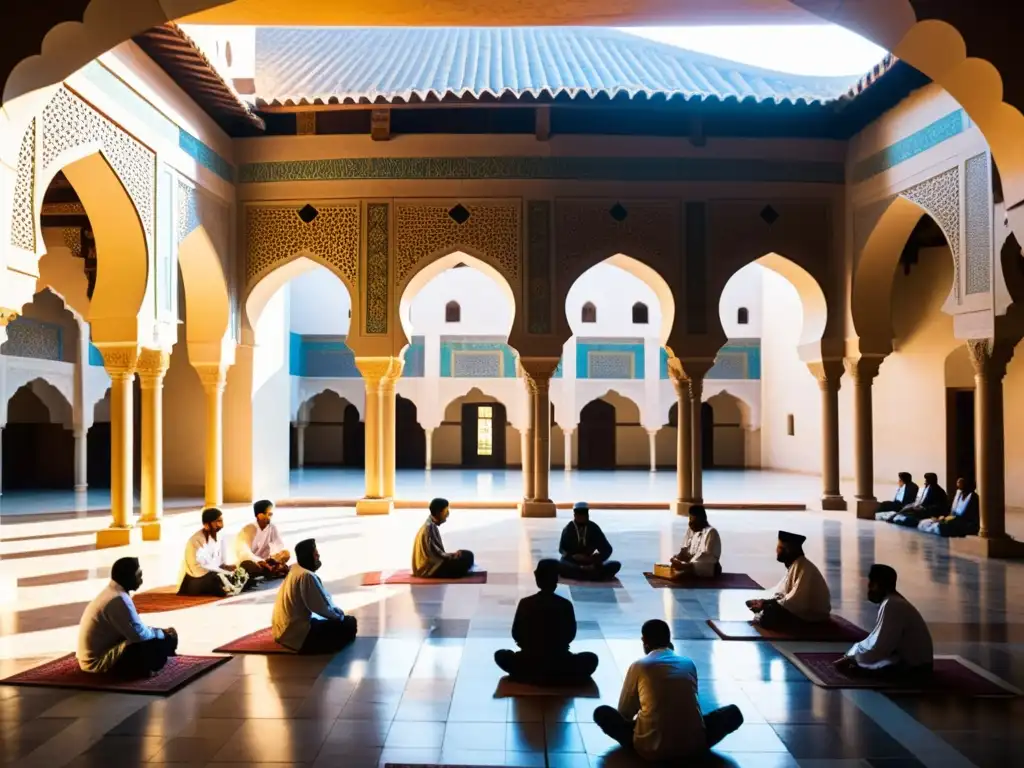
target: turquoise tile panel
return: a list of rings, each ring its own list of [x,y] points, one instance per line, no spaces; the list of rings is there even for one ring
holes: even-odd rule
[[[860,182],[885,171],[918,155],[965,131],[969,124],[966,113],[961,109],[953,112],[857,163],[853,168],[852,177],[853,182]]]

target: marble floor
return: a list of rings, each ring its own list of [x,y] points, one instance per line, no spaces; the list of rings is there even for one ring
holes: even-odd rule
[[[828,691],[814,687],[772,644],[716,641],[704,623],[707,618],[742,619],[748,591],[690,592],[651,589],[640,572],[673,551],[684,534],[684,520],[659,511],[612,511],[595,513],[623,561],[622,588],[559,588],[575,605],[580,632],[574,648],[599,654],[598,699],[497,699],[493,650],[509,645],[508,630],[518,597],[532,593],[532,564],[554,551],[568,512],[553,520],[522,520],[509,510],[457,510],[442,532],[449,548],[471,548],[490,575],[487,585],[360,587],[358,573],[408,566],[409,543],[424,513],[406,509],[382,518],[358,518],[348,509],[280,509],[276,518],[289,542],[315,535],[324,561],[322,576],[337,603],[360,619],[360,638],[335,658],[238,657],[168,698],[0,687],[0,764],[32,766],[133,766],[151,762],[182,765],[377,766],[385,763],[570,768],[635,765],[635,758],[612,745],[591,722],[595,705],[616,702],[625,667],[641,654],[639,624],[656,616],[670,621],[678,651],[694,658],[701,677],[700,703],[707,708],[735,702],[744,713],[745,724],[700,765],[763,768],[884,768],[1012,765],[1024,746],[1024,732],[1018,730],[1024,700],[906,699],[868,691]],[[782,526],[809,536],[807,551],[827,575],[836,612],[867,626],[875,611],[863,598],[864,576],[872,561],[889,562],[900,570],[900,587],[932,625],[938,653],[960,655],[1024,689],[1024,603],[1009,599],[1024,587],[1024,565],[953,558],[942,540],[855,519],[850,513],[713,511],[725,544],[723,566],[771,585],[782,575],[773,553],[775,531]],[[80,612],[106,581],[110,564],[126,550],[95,550],[92,545],[102,518],[84,516],[56,520],[24,516],[5,519],[0,534],[0,567],[18,582],[14,601],[0,606],[0,677],[74,650]],[[182,653],[205,654],[228,640],[268,625],[274,594],[260,591],[208,606],[147,616],[154,624],[178,628]],[[167,516],[164,539],[131,547],[142,560],[147,588],[174,582],[185,540],[198,524],[195,513]],[[236,532],[252,515],[247,509],[228,509],[226,534]]]

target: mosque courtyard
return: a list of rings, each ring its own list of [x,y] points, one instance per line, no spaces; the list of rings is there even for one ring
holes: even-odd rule
[[[740,706],[746,723],[717,747],[706,765],[820,768],[996,765],[1012,758],[1024,739],[1013,729],[1022,709],[1018,698],[901,697],[868,690],[828,690],[814,686],[783,652],[834,645],[719,641],[706,619],[743,620],[750,591],[652,589],[642,572],[676,551],[685,531],[685,519],[660,510],[597,510],[592,513],[615,547],[622,587],[558,587],[574,604],[579,628],[574,649],[599,655],[596,698],[494,697],[501,673],[493,663],[493,651],[510,645],[509,629],[518,599],[535,591],[531,570],[539,558],[556,554],[558,535],[571,514],[561,510],[557,519],[521,519],[513,509],[456,509],[442,531],[447,549],[471,549],[488,575],[486,584],[361,587],[360,573],[409,567],[411,541],[425,511],[402,508],[385,517],[357,517],[351,508],[279,508],[275,520],[289,545],[315,536],[324,563],[320,572],[337,605],[360,620],[356,644],[333,657],[238,656],[168,697],[0,686],[0,762],[21,766],[137,765],[149,762],[185,765],[375,766],[389,764],[500,765],[546,768],[633,764],[634,759],[606,738],[591,720],[599,703],[616,704],[625,669],[642,654],[638,632],[644,620],[661,617],[671,625],[676,650],[693,658],[700,674],[700,702],[705,711],[731,703]],[[945,540],[810,507],[807,512],[711,510],[711,522],[722,532],[724,570],[745,573],[768,588],[784,573],[774,554],[775,531],[782,528],[805,534],[808,557],[821,567],[831,590],[833,611],[866,628],[872,626],[876,608],[865,600],[865,577],[872,562],[888,563],[899,569],[899,590],[918,606],[933,632],[937,655],[958,655],[1012,685],[1024,687],[1020,648],[1024,610],[1010,597],[1024,585],[1024,571],[1017,564],[952,556]],[[5,572],[17,576],[17,598],[0,611],[0,673],[5,676],[73,651],[81,610],[106,582],[110,564],[123,552],[93,549],[93,539],[105,516],[9,514],[6,495],[0,549]],[[227,641],[269,625],[276,586],[212,604],[143,617],[155,626],[174,626],[181,636],[180,654],[206,654]],[[134,547],[142,562],[146,589],[175,583],[185,539],[198,525],[196,507],[178,509],[168,503],[163,540]],[[707,498],[739,501],[745,489],[759,489],[759,499],[798,501],[813,497],[816,479],[777,473],[708,473]],[[592,502],[641,497],[640,483],[658,484],[661,473],[554,473],[554,496],[587,495]],[[306,471],[292,476],[293,496],[345,495],[345,476]],[[436,472],[420,490],[465,499],[474,473]],[[227,507],[225,532],[230,538],[252,516],[248,507]],[[492,499],[502,499],[503,473],[494,473]]]

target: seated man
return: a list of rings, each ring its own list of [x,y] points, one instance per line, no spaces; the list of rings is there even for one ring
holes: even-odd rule
[[[512,627],[512,636],[520,651],[500,650],[495,653],[495,663],[515,680],[541,686],[582,684],[590,678],[598,666],[598,655],[588,652],[574,654],[569,652],[569,645],[575,638],[577,629],[573,605],[570,601],[556,594],[559,572],[559,563],[551,558],[539,561],[535,573],[535,580],[540,591],[519,601]]]
[[[223,541],[218,539],[218,535],[224,526],[222,514],[218,508],[207,508],[202,513],[202,528],[187,540],[178,595],[202,596],[207,595],[221,597],[239,594],[246,583],[249,576],[243,571],[236,571],[235,566],[225,565]]]
[[[916,527],[921,520],[943,513],[947,507],[947,495],[943,488],[938,485],[936,473],[925,473],[924,478],[925,482],[912,503],[905,506],[887,522],[907,527]]]
[[[290,555],[276,526],[272,522],[275,507],[270,500],[259,500],[253,506],[256,521],[245,525],[236,537],[235,544],[236,558],[240,567],[244,569],[251,578],[260,577],[267,579],[284,578],[288,572],[288,562]]]
[[[876,520],[888,522],[905,506],[912,500],[917,498],[918,486],[913,482],[911,472],[899,472],[898,477],[898,486],[893,500],[885,501],[880,504],[876,513]]]
[[[142,623],[129,592],[138,590],[142,583],[142,571],[137,558],[126,557],[117,560],[111,568],[111,581],[87,607],[80,622],[78,646],[76,656],[79,666],[83,671],[93,673],[109,673],[128,679],[144,678],[154,675],[164,667],[169,657],[176,654],[178,636],[174,628],[160,629],[150,627]]]
[[[297,564],[292,566],[278,592],[273,611],[272,628],[275,641],[296,652],[306,654],[334,653],[352,642],[357,632],[357,621],[337,607],[324,589],[321,578],[315,573],[322,565],[314,539],[306,539],[295,545]]]
[[[786,575],[772,591],[770,598],[750,600],[746,604],[755,615],[755,622],[766,628],[778,628],[806,623],[816,623],[829,621],[831,609],[829,588],[818,568],[805,557],[802,547],[807,537],[783,531],[778,533],[777,560],[787,567]]]
[[[980,501],[973,483],[963,478],[958,478],[956,485],[957,491],[950,508],[950,514],[943,516],[934,517],[921,521],[918,526],[919,531],[947,537],[964,537],[978,534],[980,527]]]
[[[612,553],[612,547],[598,525],[589,521],[589,505],[585,502],[577,502],[573,509],[573,521],[567,524],[561,535],[559,549],[561,555],[560,566],[560,575],[565,578],[580,580],[605,581],[614,579],[621,567],[620,563],[608,559]]]
[[[617,709],[602,705],[594,711],[594,722],[611,738],[648,760],[661,761],[700,756],[742,725],[744,717],[737,706],[730,705],[703,715],[699,706],[697,670],[692,660],[674,653],[668,625],[662,620],[649,620],[642,626],[642,639],[645,657],[631,664],[625,677]]]
[[[851,647],[845,656],[836,662],[836,666],[848,674],[891,677],[898,676],[918,676],[931,674],[933,662],[933,643],[928,627],[918,610],[897,591],[897,572],[888,565],[873,564],[868,575],[868,599],[879,606],[876,624],[867,638]]]
[[[721,540],[717,530],[709,525],[706,509],[703,505],[695,505],[689,509],[688,527],[681,550],[671,561],[673,572],[673,578],[682,579],[694,576],[700,578],[711,578],[721,575],[722,569],[719,561],[721,554]]]
[[[438,527],[446,522],[450,514],[448,500],[441,498],[434,498],[429,505],[430,514],[418,533],[414,545],[412,564],[412,574],[418,577],[445,579],[455,579],[465,577],[474,566],[474,555],[471,551],[460,550],[450,553],[445,551]]]

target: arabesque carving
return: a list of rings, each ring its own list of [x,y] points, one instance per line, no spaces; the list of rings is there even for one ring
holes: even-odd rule
[[[308,224],[297,215],[301,206],[249,207],[246,212],[247,252],[248,256],[246,273],[248,283],[268,273],[297,254],[304,251],[311,253],[333,268],[351,286],[356,286],[360,238],[359,207],[354,204],[317,207],[318,215]]]
[[[17,175],[12,204],[12,215],[10,244],[34,253],[36,244],[34,203],[35,197],[35,179],[36,119],[30,122],[21,144],[18,158]]]
[[[959,166],[955,166],[899,193],[904,197],[920,206],[932,217],[942,230],[945,236],[954,261],[954,278],[953,282],[955,294],[959,297],[960,289],[961,254],[960,245],[961,226],[960,207],[960,177]]]

